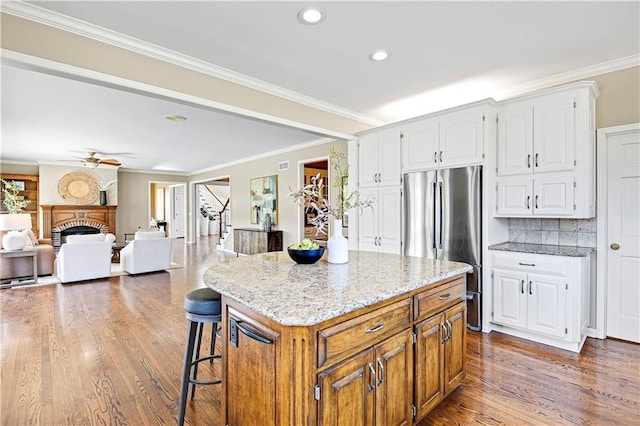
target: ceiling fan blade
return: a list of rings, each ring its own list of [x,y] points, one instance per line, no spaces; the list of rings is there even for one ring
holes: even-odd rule
[[[120,166],[121,164],[120,162],[114,159],[102,159],[98,162],[101,164],[105,164],[115,166]]]

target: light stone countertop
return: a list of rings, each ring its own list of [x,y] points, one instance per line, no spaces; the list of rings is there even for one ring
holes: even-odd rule
[[[525,243],[506,242],[489,246],[490,250],[506,251],[550,255],[576,257],[583,257],[589,255],[594,249],[589,247],[552,245]]]
[[[328,264],[325,256],[314,265],[299,265],[292,261],[286,252],[274,252],[236,258],[212,266],[204,274],[204,281],[207,286],[220,293],[239,302],[250,309],[285,326],[310,326],[379,302],[472,270],[471,266],[463,263],[371,252],[350,251],[348,264]]]

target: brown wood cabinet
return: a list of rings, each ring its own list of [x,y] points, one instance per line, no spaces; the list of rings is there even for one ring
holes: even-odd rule
[[[32,202],[24,209],[24,213],[28,213],[31,215],[32,227],[33,232],[37,237],[39,234],[39,223],[38,218],[39,204],[38,197],[39,177],[38,175],[16,174],[8,174],[4,173],[0,174],[0,178],[10,181],[24,182],[24,190],[19,192],[18,196],[22,197],[26,200],[30,200]],[[0,195],[0,213],[6,213],[7,210],[3,203],[4,199],[4,194],[3,191]]]
[[[268,252],[279,251],[283,250],[283,231],[265,231],[258,229],[250,229],[236,228],[234,231],[234,251],[237,253],[241,253],[249,255]]]
[[[465,375],[464,346],[466,331],[466,302],[464,298],[465,277],[459,276],[431,285],[427,288],[403,294],[311,326],[285,326],[253,311],[231,298],[223,297],[223,311],[225,335],[223,347],[223,424],[237,426],[249,424],[272,425],[412,425],[421,419],[461,382]]]

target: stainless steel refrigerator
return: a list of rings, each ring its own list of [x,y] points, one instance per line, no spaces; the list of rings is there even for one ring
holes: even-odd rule
[[[406,173],[403,177],[404,194],[403,219],[403,251],[405,255],[464,262],[473,266],[474,270],[467,276],[467,325],[470,329],[480,331],[482,326],[481,309],[482,283],[481,278],[481,198],[482,166],[467,167],[430,171]]]

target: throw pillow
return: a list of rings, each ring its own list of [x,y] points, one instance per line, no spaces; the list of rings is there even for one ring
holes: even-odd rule
[[[34,246],[38,245],[39,243],[39,242],[33,231],[34,230],[28,229],[27,232],[28,238],[30,238],[33,245]]]
[[[158,239],[166,237],[164,231],[136,231],[134,239],[140,240],[145,239]]]
[[[29,235],[29,231],[31,230],[22,230],[24,231],[20,231],[20,232],[23,236],[25,240],[25,247],[33,247],[34,245],[32,240]]]

